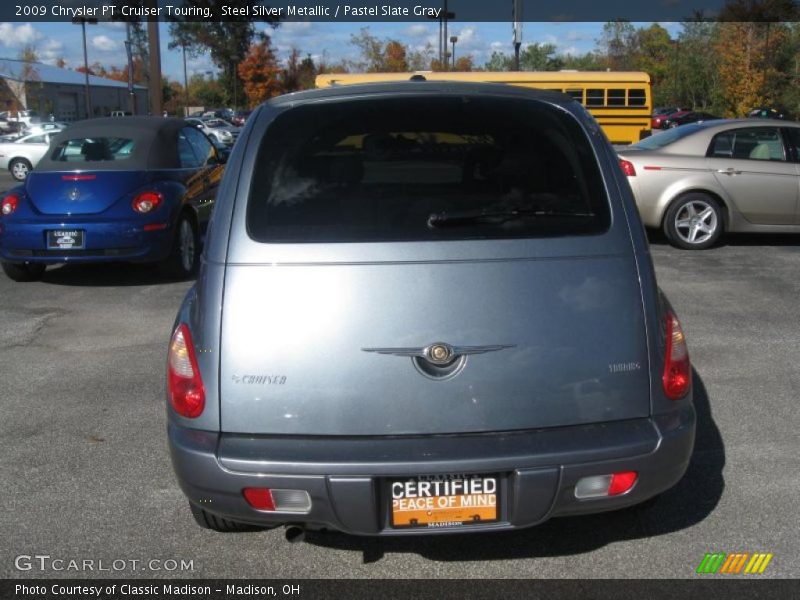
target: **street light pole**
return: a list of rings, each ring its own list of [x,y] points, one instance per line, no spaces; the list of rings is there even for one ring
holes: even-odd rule
[[[150,104],[149,108],[152,115],[161,116],[163,107],[161,65],[159,27],[159,22],[155,19],[150,17],[147,24],[150,65],[149,96]],[[146,4],[153,12],[150,14],[156,14],[157,4],[156,0],[146,0]]]
[[[73,24],[80,24],[82,28],[83,51],[84,57],[85,92],[85,116],[88,120],[92,114],[90,94],[89,79],[88,57],[87,48],[85,23],[94,24],[99,23],[97,18],[76,17],[72,20]]]
[[[126,38],[125,43],[128,65],[128,81],[129,103],[129,108],[132,115],[136,115],[136,102],[134,85],[134,81],[132,47],[132,43],[130,37],[131,27],[129,21],[126,24]]]
[[[185,106],[184,111],[184,116],[187,117],[189,112],[188,110],[189,106],[188,74],[187,73],[186,48],[186,44],[184,42],[182,45],[183,60],[184,82],[184,102]]]

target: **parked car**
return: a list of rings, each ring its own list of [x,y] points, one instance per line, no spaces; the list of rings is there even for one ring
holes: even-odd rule
[[[199,119],[189,118],[185,120],[202,131],[212,139],[216,139],[219,143],[224,144],[229,146],[233,144],[237,138],[240,132],[240,128],[236,127],[224,120],[215,118],[209,119]]]
[[[36,123],[25,127],[21,132],[23,136],[28,135],[32,135],[44,133],[56,133],[66,129],[69,125],[68,123],[52,121]]]
[[[683,110],[677,107],[659,107],[653,109],[652,116],[651,125],[652,129],[663,129],[662,124],[664,120],[670,115],[678,112]]]
[[[681,111],[681,113],[675,113],[666,117],[662,123],[662,129],[673,128],[690,123],[721,119],[719,117],[709,113],[697,111]]]
[[[287,538],[300,540],[303,528],[325,528],[363,535],[487,531],[533,526],[553,516],[607,511],[637,504],[673,486],[685,473],[692,451],[695,427],[689,358],[680,324],[658,290],[643,228],[614,152],[594,120],[575,100],[553,92],[487,84],[411,82],[327,88],[273,99],[251,116],[243,142],[234,147],[216,208],[203,271],[178,312],[168,352],[168,437],[175,471],[199,525],[220,531],[287,524]]]
[[[53,137],[49,150],[23,185],[12,189],[0,200],[0,258],[4,272],[17,282],[41,278],[48,264],[118,261],[158,262],[169,275],[187,278],[195,273],[199,263],[200,246],[212,208],[224,166],[210,139],[182,120],[146,117],[106,117],[79,122]]]
[[[8,121],[14,121],[26,125],[30,125],[41,120],[38,112],[34,110],[21,110],[17,111],[10,111],[7,117]]]
[[[238,127],[243,127],[247,119],[253,111],[246,110],[248,111],[237,111],[230,120],[232,124]]]
[[[764,107],[754,109],[747,114],[747,117],[752,118],[781,119],[790,119],[792,118],[788,111],[782,108]]]
[[[800,182],[797,166],[800,143],[800,124],[774,120],[758,122],[748,119],[738,119],[689,124],[642,141],[619,153],[645,226],[662,229],[672,244],[684,249],[704,249],[713,246],[725,232],[781,233],[800,232],[798,205]]]
[[[16,181],[24,181],[47,151],[51,137],[57,132],[47,132],[43,133],[37,133],[0,141],[0,169],[8,169]]]
[[[654,129],[667,129],[669,125],[668,124],[668,119],[673,118],[678,118],[683,116],[687,114],[692,111],[679,109],[675,112],[660,116],[657,122],[655,118],[651,120],[651,124]]]

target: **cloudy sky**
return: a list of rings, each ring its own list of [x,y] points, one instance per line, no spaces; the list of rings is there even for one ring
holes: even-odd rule
[[[16,58],[22,46],[33,45],[41,62],[52,63],[62,57],[72,69],[83,63],[80,27],[69,23],[4,23],[0,24],[0,58]],[[328,62],[358,59],[358,51],[349,43],[351,34],[358,32],[362,24],[335,22],[286,22],[275,29],[267,28],[280,60],[284,60],[293,47],[317,59],[324,56]],[[471,54],[479,66],[485,63],[494,49],[512,54],[512,36],[510,23],[457,23],[449,23],[448,35],[457,35],[456,56]],[[524,23],[523,42],[554,43],[559,54],[576,54],[592,50],[602,29],[602,23]],[[87,25],[88,63],[98,62],[105,66],[123,66],[126,61],[124,45],[125,27],[120,23],[101,23],[97,25]],[[380,38],[395,38],[414,48],[424,48],[427,42],[435,48],[437,44],[438,23],[381,23],[369,24],[369,31]],[[169,37],[167,24],[161,24],[162,70],[170,79],[183,79],[181,53],[168,50]],[[188,59],[188,75],[216,70],[207,55]],[[673,33],[677,33],[678,24],[663,24]]]

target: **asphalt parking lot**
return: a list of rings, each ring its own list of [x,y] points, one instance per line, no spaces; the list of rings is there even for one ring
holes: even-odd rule
[[[702,252],[678,251],[655,236],[651,247],[661,285],[682,318],[694,364],[699,425],[695,454],[686,478],[649,508],[555,520],[523,532],[410,539],[364,539],[335,534],[309,534],[306,544],[287,544],[282,530],[240,534],[217,534],[196,527],[172,473],[165,438],[164,378],[166,346],[178,304],[191,283],[165,281],[150,267],[122,265],[50,268],[42,282],[17,285],[0,273],[0,434],[0,483],[3,487],[0,520],[0,577],[115,576],[161,576],[297,578],[387,577],[391,578],[692,577],[705,552],[774,552],[774,557],[763,577],[800,577],[800,539],[797,535],[800,488],[797,349],[800,345],[797,300],[800,295],[800,236],[763,237],[737,236],[721,247]],[[55,571],[33,562],[31,571],[15,568],[16,556],[37,554],[65,560],[94,560],[95,571]],[[192,562],[192,570],[168,572],[169,560]],[[124,570],[97,572],[100,560],[107,567],[125,560]],[[160,571],[142,566],[149,560],[162,560]],[[0,189],[8,189],[8,176],[1,175]]]

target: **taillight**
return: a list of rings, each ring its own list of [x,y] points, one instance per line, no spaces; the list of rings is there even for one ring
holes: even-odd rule
[[[636,172],[633,164],[629,161],[620,158],[620,165],[625,175],[630,177],[632,176],[636,176]]]
[[[9,194],[4,198],[0,204],[0,211],[4,215],[9,215],[13,213],[17,208],[19,203],[19,197],[15,194]]]
[[[146,191],[138,194],[134,199],[132,203],[132,208],[137,212],[144,214],[151,212],[157,208],[163,202],[163,196],[160,192],[152,191]]]
[[[683,397],[688,393],[691,383],[691,367],[685,337],[677,317],[671,312],[667,312],[665,327],[666,344],[664,369],[662,378],[663,388],[666,396],[672,400],[677,400]]]
[[[188,327],[184,324],[180,324],[173,334],[170,344],[168,360],[168,390],[171,404],[173,408],[179,415],[189,418],[196,418],[203,412],[205,403],[205,392],[196,359],[194,347]]]

